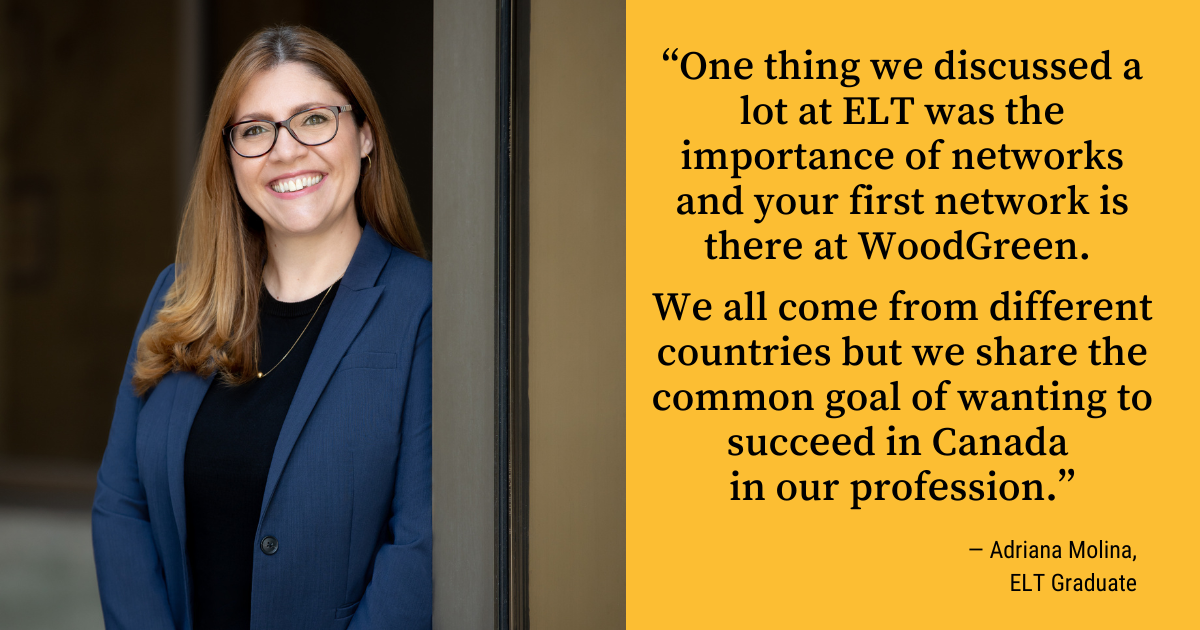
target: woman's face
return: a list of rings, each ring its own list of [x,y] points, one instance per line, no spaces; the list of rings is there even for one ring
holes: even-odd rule
[[[342,112],[339,116],[337,133],[331,141],[317,146],[307,146],[298,142],[285,128],[280,128],[273,148],[265,156],[245,158],[230,150],[230,157],[237,187],[245,203],[262,219],[269,235],[282,236],[302,236],[319,235],[356,219],[353,197],[359,181],[361,160],[374,148],[370,125],[356,126],[353,112]],[[303,63],[288,62],[254,76],[238,102],[232,123],[250,120],[282,121],[302,111],[321,106],[341,106],[349,104],[348,99]],[[304,124],[300,117],[292,125]]]

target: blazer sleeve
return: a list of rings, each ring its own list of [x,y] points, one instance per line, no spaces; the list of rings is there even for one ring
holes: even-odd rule
[[[389,528],[392,537],[376,553],[372,577],[349,626],[352,630],[427,629],[432,626],[432,591],[431,426],[432,402],[431,310],[427,307],[420,320],[411,370],[403,407],[401,446]]]
[[[140,480],[135,448],[137,421],[144,399],[135,394],[131,382],[138,341],[161,306],[166,289],[174,282],[174,265],[170,265],[160,274],[139,320],[120,385],[107,445],[99,471],[92,512],[92,530],[94,554],[105,626],[110,630],[174,628],[164,577],[163,566],[153,539],[145,491]]]

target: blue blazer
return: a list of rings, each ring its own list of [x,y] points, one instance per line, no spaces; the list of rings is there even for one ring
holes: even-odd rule
[[[281,429],[270,466],[255,540],[245,542],[253,554],[251,627],[257,629],[429,629],[432,615],[431,526],[431,264],[391,245],[367,226],[330,308]],[[92,514],[93,543],[104,617],[108,629],[191,629],[192,623],[184,490],[184,453],[193,419],[213,379],[203,379],[190,372],[172,372],[142,398],[135,395],[130,382],[137,341],[161,306],[174,277],[173,265],[161,272],[138,324],[119,391],[108,443],[99,472]],[[272,556],[263,552],[260,541],[269,536],[279,541]]]

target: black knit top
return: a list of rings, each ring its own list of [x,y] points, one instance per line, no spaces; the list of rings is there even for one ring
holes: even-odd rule
[[[286,303],[274,299],[264,288],[260,302],[260,371],[267,372],[287,353],[287,358],[264,377],[236,387],[228,387],[214,380],[196,414],[187,442],[184,465],[187,547],[192,578],[194,630],[248,629],[250,625],[252,570],[259,543],[255,538],[269,469],[280,430],[341,280],[329,290],[302,302]]]

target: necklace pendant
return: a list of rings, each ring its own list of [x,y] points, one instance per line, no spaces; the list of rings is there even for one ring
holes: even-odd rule
[[[302,330],[296,340],[280,360],[271,368],[267,372],[268,374],[279,366],[295,348],[298,343],[319,312],[322,305],[332,289],[333,285],[331,285],[326,290],[320,301],[318,303],[317,308],[313,313],[308,322]],[[257,378],[262,379],[265,374],[261,372],[257,372]],[[256,368],[258,364],[256,360]]]

